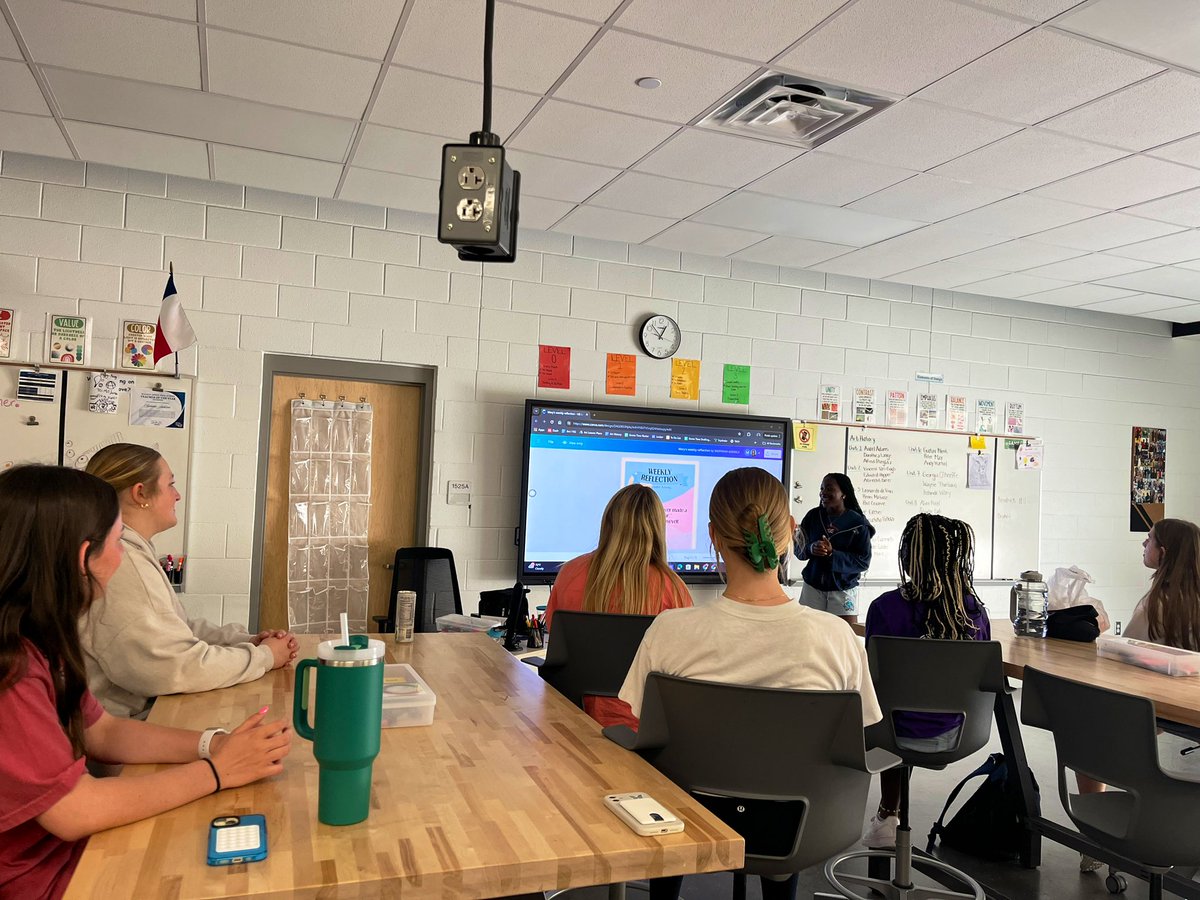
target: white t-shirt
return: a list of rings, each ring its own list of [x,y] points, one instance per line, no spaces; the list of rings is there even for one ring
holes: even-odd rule
[[[805,690],[856,690],[862,696],[864,726],[880,721],[882,717],[869,672],[864,646],[842,618],[792,603],[760,608],[721,597],[714,602],[690,608],[667,610],[658,616],[646,633],[618,696],[640,717],[645,681],[651,672],[730,684]]]

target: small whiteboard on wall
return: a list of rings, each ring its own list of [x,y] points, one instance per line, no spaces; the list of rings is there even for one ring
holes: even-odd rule
[[[1017,450],[1003,450],[1004,440],[995,439],[996,456],[993,579],[1016,580],[1022,571],[1040,568],[1039,556],[1040,540],[1040,471],[1036,469],[1017,469]]]
[[[0,470],[22,463],[41,463],[54,465],[58,463],[60,416],[60,401],[63,378],[62,371],[44,370],[43,374],[55,377],[55,399],[52,403],[18,399],[18,375],[20,367],[4,365],[0,368],[0,434],[4,435],[0,443]],[[30,424],[31,417],[36,424]]]

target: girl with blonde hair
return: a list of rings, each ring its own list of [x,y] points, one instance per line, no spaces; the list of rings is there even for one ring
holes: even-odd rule
[[[658,495],[651,487],[634,483],[621,488],[610,500],[603,513],[597,550],[564,563],[555,580],[546,609],[546,625],[551,628],[554,613],[561,609],[636,615],[656,615],[666,609],[690,607],[693,601],[687,588],[667,563],[664,508]],[[636,727],[636,719],[631,716],[627,704],[614,698],[585,698],[585,710],[603,725],[624,724]]]

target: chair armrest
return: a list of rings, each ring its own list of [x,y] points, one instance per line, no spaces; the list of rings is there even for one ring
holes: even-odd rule
[[[865,771],[876,774],[903,764],[902,759],[889,751],[879,748],[874,748],[865,753]]]
[[[545,663],[545,657],[531,656],[520,660],[526,664],[540,669]]]
[[[383,633],[385,624],[386,624],[388,617],[376,615],[371,617],[376,626],[376,633]]]

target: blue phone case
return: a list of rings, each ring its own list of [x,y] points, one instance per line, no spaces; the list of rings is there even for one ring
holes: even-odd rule
[[[219,816],[210,823],[208,842],[207,864],[211,866],[229,865],[260,861],[267,857],[267,833],[265,817],[260,814],[236,816]],[[248,848],[225,851],[218,850],[218,840],[223,830],[247,826],[258,828],[257,845]]]

